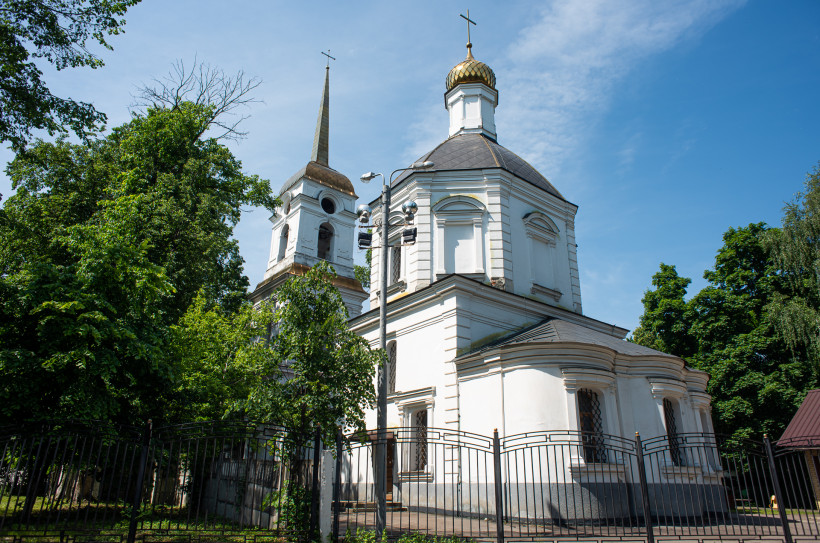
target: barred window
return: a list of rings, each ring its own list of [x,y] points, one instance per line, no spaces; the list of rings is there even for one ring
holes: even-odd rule
[[[427,409],[420,409],[414,413],[413,418],[414,449],[412,457],[412,471],[424,471],[427,467]]]
[[[401,275],[401,245],[393,246],[390,249],[390,284],[394,284],[400,281]],[[394,243],[399,243],[401,239],[399,239]]]
[[[669,399],[665,398],[663,401],[663,408],[668,441],[669,445],[669,451],[672,463],[676,466],[682,466],[684,465],[677,428],[677,420],[674,403]]]
[[[577,392],[580,426],[582,436],[584,460],[589,463],[607,463],[607,458],[603,433],[603,423],[601,406],[598,393],[588,389],[582,389]]]
[[[397,369],[396,371],[397,348],[396,341],[390,341],[387,346],[387,367],[388,389],[388,393],[395,393],[396,389],[396,377]]]

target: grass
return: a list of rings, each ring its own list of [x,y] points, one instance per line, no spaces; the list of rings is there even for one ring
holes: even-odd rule
[[[41,497],[36,498],[28,522],[22,519],[25,500],[22,496],[0,497],[0,543],[8,541],[19,541],[22,536],[37,541],[59,541],[68,536],[83,539],[91,537],[96,542],[123,542],[129,530],[131,506],[123,502],[115,503],[73,502],[69,500],[51,500]],[[137,525],[138,537],[141,542],[185,542],[197,541],[203,543],[211,541],[245,543],[252,541],[259,543],[280,543],[286,541],[284,537],[258,527],[243,526],[229,519],[212,514],[197,514],[184,507],[150,506],[139,512]],[[54,529],[59,525],[64,529]]]
[[[753,514],[771,516],[777,516],[780,514],[780,510],[771,508],[754,506],[739,506],[734,509],[734,511],[740,514]],[[802,516],[820,516],[820,511],[815,510],[786,508],[786,514],[792,518]]]

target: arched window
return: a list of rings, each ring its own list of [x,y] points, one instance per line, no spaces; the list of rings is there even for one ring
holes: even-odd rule
[[[278,251],[277,262],[282,260],[285,256],[286,251],[287,247],[289,232],[289,225],[285,224],[282,230],[279,243],[279,247]]]
[[[588,389],[580,389],[577,394],[580,429],[582,436],[584,459],[587,463],[606,463],[607,459],[603,429],[603,419],[600,399],[598,393]]]
[[[392,341],[387,344],[387,358],[388,356],[387,365],[388,393],[395,393],[396,389],[396,364],[397,350],[396,341]]]
[[[332,226],[328,223],[322,223],[319,228],[317,255],[319,259],[330,261],[332,256],[333,240],[334,235]]]
[[[663,402],[664,419],[668,440],[670,457],[672,462],[675,466],[683,466],[684,464],[677,427],[677,421],[678,417],[676,407],[672,400],[664,397]]]

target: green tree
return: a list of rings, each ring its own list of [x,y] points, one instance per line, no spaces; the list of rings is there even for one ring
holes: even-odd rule
[[[698,340],[698,353],[689,360],[693,365],[710,373],[709,392],[713,398],[713,416],[717,431],[731,434],[737,438],[759,438],[764,433],[779,437],[808,389],[817,383],[804,358],[791,351],[773,326],[768,309],[772,301],[783,296],[785,285],[766,245],[767,238],[775,231],[762,222],[735,229],[731,227],[723,236],[724,244],[717,253],[713,270],[707,270],[703,276],[711,283],[690,300],[692,319],[692,333]]]
[[[773,324],[771,308],[790,295],[789,286],[772,257],[767,241],[778,232],[761,223],[730,229],[723,236],[724,243],[716,255],[714,268],[703,273],[709,284],[688,301],[683,298],[690,280],[678,277],[673,267],[662,264],[660,272],[652,278],[657,290],[648,292],[644,298],[645,312],[634,335],[637,342],[685,358],[688,364],[709,373],[708,392],[712,395],[713,419],[716,431],[730,434],[736,438],[759,438],[764,432],[774,436],[780,435],[808,390],[817,386],[818,378],[806,354],[790,349]]]
[[[373,384],[375,364],[383,360],[383,351],[371,350],[367,342],[348,329],[346,308],[338,291],[333,285],[335,274],[326,262],[321,262],[301,276],[294,277],[275,291],[274,300],[254,306],[247,302],[236,312],[229,313],[199,296],[173,332],[171,356],[181,361],[178,370],[184,374],[172,394],[171,409],[180,419],[206,419],[227,416],[249,416],[251,420],[271,422],[285,427],[284,445],[292,476],[285,488],[268,497],[269,501],[282,504],[284,520],[292,530],[304,534],[308,526],[310,500],[306,488],[303,448],[318,429],[325,444],[333,443],[337,426],[341,424],[358,429],[364,427],[364,410],[374,405],[375,395]]]
[[[807,175],[804,192],[798,194],[796,200],[785,207],[781,230],[772,233],[768,240],[775,261],[781,270],[790,290],[789,294],[776,297],[768,308],[775,326],[794,352],[808,352],[814,361],[815,371],[820,371],[820,163],[813,171]]]
[[[245,402],[253,389],[265,379],[280,378],[274,352],[264,339],[269,336],[274,317],[274,308],[266,301],[257,306],[245,301],[238,310],[230,312],[215,304],[208,302],[204,296],[199,295],[178,324],[171,327],[170,357],[178,362],[176,370],[178,378],[167,402],[169,407],[165,419],[174,422],[221,419],[243,413]],[[263,370],[276,372],[262,374]]]
[[[640,319],[640,324],[633,334],[633,341],[644,346],[681,357],[691,356],[695,351],[695,341],[689,333],[690,324],[687,313],[687,305],[685,300],[686,290],[692,279],[679,276],[675,267],[661,263],[660,270],[653,275],[652,283],[656,290],[647,290],[643,298],[644,312]]]
[[[88,42],[94,42],[106,48],[111,49],[106,37],[122,33],[125,22],[123,17],[128,9],[140,0],[1,0],[0,5],[0,130],[0,141],[9,142],[15,150],[21,150],[29,143],[34,129],[46,130],[50,134],[65,132],[67,127],[84,139],[94,132],[105,122],[106,116],[94,108],[91,104],[54,96],[47,87],[36,64],[36,59],[44,59],[60,70],[69,67],[99,68],[104,62],[87,48]]]
[[[239,218],[241,205],[275,206],[268,182],[242,173],[239,161],[214,139],[202,137],[212,117],[211,107],[184,103],[173,109],[150,109],[105,137],[82,145],[40,142],[18,156],[7,169],[16,191],[0,212],[0,375],[0,413],[6,421],[32,417],[79,416],[132,421],[161,414],[175,385],[176,361],[167,355],[171,328],[184,316],[198,294],[231,312],[242,305],[248,283],[232,231]]]
[[[366,265],[354,265],[354,273],[355,277],[361,284],[363,288],[368,289],[370,288],[370,284],[372,263],[372,249],[368,249],[365,254]]]
[[[256,418],[273,421],[293,430],[298,439],[307,439],[318,427],[326,443],[333,443],[335,428],[343,422],[347,427],[364,430],[364,409],[374,406],[375,392],[373,383],[376,365],[384,360],[384,351],[371,349],[366,341],[347,328],[348,314],[340,294],[332,283],[336,273],[324,261],[309,270],[305,275],[294,277],[276,290],[275,326],[269,343],[274,356],[260,373],[262,377],[248,398],[247,409]]]

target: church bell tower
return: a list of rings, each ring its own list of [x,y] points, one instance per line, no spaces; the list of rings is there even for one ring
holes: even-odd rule
[[[339,290],[351,317],[361,314],[362,303],[367,296],[354,274],[353,251],[356,196],[353,185],[347,177],[329,166],[329,60],[334,57],[328,56],[328,64],[310,161],[284,183],[279,195],[283,205],[270,219],[272,223],[271,245],[267,269],[263,280],[259,283],[251,296],[253,303],[268,298],[276,288],[291,276],[304,274],[307,270],[322,260],[326,261],[335,269],[337,276],[334,284]]]

